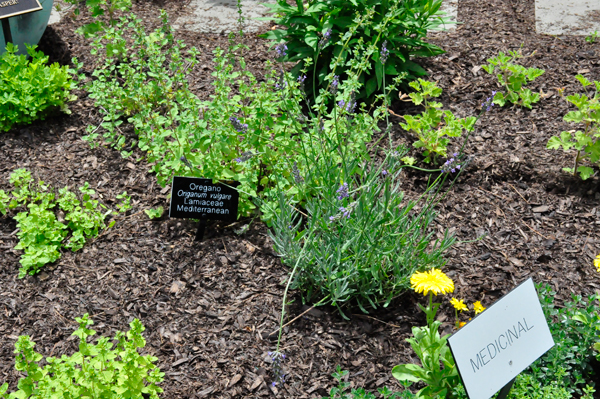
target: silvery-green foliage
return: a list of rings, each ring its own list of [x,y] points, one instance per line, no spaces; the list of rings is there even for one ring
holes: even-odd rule
[[[344,306],[357,305],[366,313],[368,308],[388,305],[392,299],[410,287],[410,277],[414,272],[444,265],[443,252],[454,243],[455,239],[446,233],[443,238],[435,240],[429,227],[436,216],[432,208],[435,201],[435,191],[440,187],[430,186],[430,194],[425,194],[422,200],[406,200],[400,187],[402,177],[401,152],[388,157],[380,166],[361,164],[350,155],[340,163],[326,162],[312,167],[306,178],[310,182],[313,195],[307,199],[304,212],[295,208],[281,195],[279,206],[280,213],[275,218],[271,235],[276,249],[285,264],[298,269],[294,276],[292,287],[300,290],[304,302],[326,303],[335,306],[341,311]]]

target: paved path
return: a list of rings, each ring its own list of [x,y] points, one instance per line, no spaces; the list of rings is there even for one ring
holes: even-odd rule
[[[538,33],[554,35],[577,35],[586,36],[595,31],[600,32],[600,0],[535,0],[536,29]],[[209,33],[226,33],[239,30],[237,7],[237,0],[192,0],[186,8],[187,12],[175,20],[174,28]],[[241,0],[243,14],[246,19],[244,28],[245,32],[257,32],[266,21],[258,21],[254,18],[269,16],[268,9],[260,4],[267,0]],[[448,16],[456,20],[459,0],[445,0],[442,9],[447,12]],[[50,19],[50,24],[59,23],[62,15],[54,10]],[[449,25],[448,29],[454,29],[455,25]]]

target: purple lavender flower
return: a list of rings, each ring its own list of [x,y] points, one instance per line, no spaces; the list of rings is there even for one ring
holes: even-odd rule
[[[482,109],[485,108],[486,112],[489,112],[493,106],[494,105],[493,101],[494,97],[497,92],[493,90],[491,96],[486,99],[486,100],[482,105]]]
[[[461,162],[458,153],[454,153],[451,158],[450,158],[443,164],[442,169],[441,167],[443,173],[454,173],[461,168]]]
[[[248,128],[248,124],[242,124],[236,117],[232,116],[229,119],[233,126],[235,130],[239,133],[245,134],[247,132]]]
[[[384,169],[381,173],[383,177],[386,177],[389,173],[388,171]]]
[[[331,93],[335,95],[337,93],[339,82],[339,77],[338,75],[334,75],[332,81],[330,85],[330,89]]]
[[[243,163],[247,161],[252,158],[255,154],[251,151],[244,151],[246,152],[242,153],[240,157],[234,159],[235,162],[239,163]]]
[[[297,80],[298,80],[298,82],[302,84],[302,82],[303,84],[306,78],[306,75],[302,75],[300,76],[299,76]]]
[[[281,90],[287,87],[287,82],[285,79],[285,75],[283,71],[281,70],[280,69],[278,81],[275,84],[276,89]]]
[[[336,192],[339,194],[337,198],[339,199],[337,200],[341,200],[344,198],[348,198],[349,196],[348,189],[348,185],[347,183],[343,183]]]
[[[385,64],[389,56],[389,51],[387,48],[387,40],[383,42],[382,47],[380,54],[380,59],[382,64]]]
[[[292,171],[295,181],[298,184],[303,183],[304,181],[303,177],[300,174],[300,172],[298,168],[297,163],[298,162],[294,161]]]
[[[188,168],[193,169],[193,166],[185,156],[181,156],[180,161],[182,161]]]
[[[287,46],[285,43],[280,43],[275,46],[275,50],[277,54],[277,57],[280,58],[286,56],[287,54],[288,47]]]
[[[331,37],[332,30],[330,29],[328,29],[323,35],[322,39],[320,40],[318,45],[319,45],[320,48],[324,47],[327,44]]]
[[[275,380],[270,384],[274,387],[279,383],[283,384],[285,381],[285,376],[282,364],[285,359],[285,355],[277,351],[273,352],[268,353],[271,358],[272,362],[272,367]]]

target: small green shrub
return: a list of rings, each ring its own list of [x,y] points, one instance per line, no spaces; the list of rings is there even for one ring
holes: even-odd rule
[[[19,278],[24,278],[27,274],[34,275],[46,264],[51,263],[60,258],[60,249],[64,247],[76,251],[82,248],[87,240],[98,235],[100,229],[105,228],[104,219],[110,212],[102,213],[97,207],[105,207],[90,197],[95,193],[89,186],[87,182],[79,190],[81,194],[81,201],[67,187],[60,189],[58,198],[42,180],[34,184],[30,172],[24,169],[17,169],[10,175],[10,182],[16,189],[9,194],[0,189],[0,214],[5,214],[10,210],[21,207],[27,210],[18,213],[14,218],[17,222],[19,243],[14,248],[25,251],[20,260]],[[56,204],[65,214],[63,223],[57,219],[54,209]]]
[[[435,196],[428,197],[425,201],[405,201],[400,187],[399,176],[404,166],[399,163],[404,151],[389,154],[381,167],[368,165],[358,169],[360,160],[354,160],[350,155],[341,165],[331,160],[326,169],[323,165],[315,166],[305,179],[312,185],[312,196],[305,202],[306,214],[291,206],[281,195],[278,214],[274,220],[271,234],[276,250],[286,265],[294,268],[292,287],[300,290],[304,302],[317,301],[330,304],[339,308],[345,305],[358,305],[365,313],[367,308],[376,308],[381,305],[387,306],[392,299],[410,287],[410,277],[416,271],[444,265],[443,252],[455,242],[454,238],[446,234],[443,238],[434,242],[428,228],[435,218],[432,208]],[[357,170],[362,170],[361,176],[353,173]],[[442,174],[437,181],[444,179],[446,175]],[[422,209],[416,211],[417,203]]]
[[[86,313],[82,318],[75,318],[80,327],[71,335],[80,337],[79,350],[71,356],[63,355],[59,358],[46,357],[47,366],[41,367],[37,364],[44,357],[34,351],[35,343],[27,336],[20,336],[15,344],[15,352],[16,356],[15,367],[18,371],[26,372],[27,376],[20,379],[17,391],[6,395],[8,384],[3,384],[0,388],[0,397],[7,399],[44,398],[63,398],[67,399],[84,398],[139,398],[143,395],[148,398],[157,399],[163,390],[156,385],[163,381],[164,373],[154,364],[158,359],[149,355],[141,356],[138,352],[138,348],[144,348],[145,342],[142,333],[146,328],[136,319],[130,323],[130,329],[127,333],[117,332],[114,339],[118,342],[115,348],[108,337],[100,337],[95,345],[87,342],[88,338],[96,333],[88,327],[94,323]]]
[[[442,93],[442,89],[438,87],[434,82],[429,82],[419,78],[419,79],[408,84],[416,91],[408,95],[415,105],[423,104],[425,109],[420,116],[403,115],[406,123],[400,123],[401,127],[407,131],[413,132],[417,136],[418,140],[413,144],[414,147],[423,149],[424,162],[428,163],[432,161],[436,162],[440,156],[447,157],[447,147],[450,142],[449,137],[460,137],[463,131],[472,132],[478,117],[456,118],[450,110],[441,110],[442,104],[429,99],[439,97]]]
[[[592,44],[596,42],[596,40],[600,35],[600,33],[597,31],[594,32],[589,34],[585,39],[589,44]]]
[[[499,83],[506,89],[506,93],[497,92],[494,97],[493,102],[502,107],[508,102],[531,109],[533,104],[540,100],[540,93],[532,93],[530,89],[523,87],[527,84],[534,81],[537,77],[541,76],[545,71],[541,69],[533,68],[526,68],[512,62],[515,60],[523,57],[520,51],[511,51],[506,55],[500,51],[498,56],[487,59],[488,64],[481,67],[490,74],[496,74]]]
[[[409,79],[425,75],[426,71],[412,59],[416,56],[432,56],[444,53],[441,48],[426,42],[427,31],[449,22],[441,18],[439,10],[442,0],[309,0],[308,2],[296,1],[296,6],[289,5],[286,0],[277,0],[277,4],[265,4],[275,15],[272,19],[281,29],[272,30],[262,36],[278,43],[285,43],[286,51],[280,53],[282,62],[298,62],[292,71],[294,78],[301,76],[304,69],[308,69],[307,75],[307,94],[317,97],[320,91],[328,86],[327,76],[332,72],[344,79],[353,62],[349,48],[360,42],[370,49],[366,67],[360,78],[362,89],[357,94],[357,99],[368,97],[373,100],[373,93],[381,90],[385,86],[384,75],[396,76],[406,73]],[[355,26],[353,21],[357,15],[366,16],[362,24]],[[308,68],[307,58],[318,61]],[[336,65],[335,71],[331,65]]]
[[[572,301],[565,303],[563,308],[557,308],[554,304],[554,293],[549,286],[538,286],[540,301],[550,328],[555,344],[548,352],[534,363],[527,372],[532,374],[539,381],[545,385],[550,385],[553,381],[566,388],[568,392],[581,394],[586,382],[593,373],[591,363],[594,359],[594,352],[593,345],[598,339],[598,332],[600,328],[600,321],[598,296],[593,295],[586,299],[576,295],[572,295]]]
[[[16,55],[18,47],[9,42],[6,47],[6,52],[0,56],[0,130],[7,131],[17,124],[28,124],[38,119],[44,119],[48,114],[57,109],[70,114],[67,103],[78,98],[70,93],[76,87],[73,77],[76,71],[66,66],[61,66],[57,63],[47,66],[48,58],[41,52],[35,50],[36,46],[27,46],[27,50],[31,60],[24,55]],[[75,58],[74,63],[79,67]]]
[[[567,101],[576,106],[578,110],[569,112],[563,117],[564,121],[583,125],[583,131],[579,130],[565,131],[561,132],[560,137],[556,136],[551,137],[547,144],[547,148],[552,149],[557,149],[562,148],[565,152],[574,149],[577,151],[572,168],[566,167],[562,169],[574,175],[579,173],[582,179],[585,180],[592,176],[595,170],[588,166],[580,165],[581,161],[587,160],[593,164],[598,164],[600,161],[600,129],[600,81],[594,81],[595,91],[592,98],[591,93],[581,94],[576,94],[566,97]],[[581,74],[576,76],[586,91],[593,84]]]

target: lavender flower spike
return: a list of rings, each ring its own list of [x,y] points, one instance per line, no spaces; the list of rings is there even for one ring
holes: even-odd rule
[[[339,199],[337,200],[341,200],[344,198],[348,198],[349,196],[348,189],[348,185],[347,183],[343,183],[336,192],[339,194],[337,198]]]
[[[387,40],[383,42],[382,47],[380,54],[380,59],[382,64],[385,64],[389,56],[389,51],[387,48]]]
[[[285,43],[281,43],[275,46],[275,50],[277,54],[277,57],[280,58],[286,56],[287,54],[288,47],[287,46]]]

